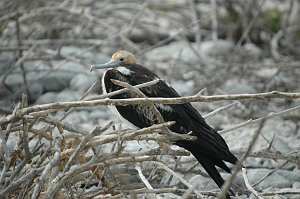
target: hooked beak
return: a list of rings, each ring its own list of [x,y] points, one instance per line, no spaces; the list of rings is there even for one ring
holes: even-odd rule
[[[104,64],[98,64],[100,65],[95,64],[97,65],[92,65],[90,68],[90,72],[96,69],[110,68],[114,68],[118,66],[118,63],[116,61],[112,60]]]

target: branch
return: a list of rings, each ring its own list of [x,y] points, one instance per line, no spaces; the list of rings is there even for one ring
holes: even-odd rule
[[[295,107],[278,112],[275,112],[277,113],[272,112],[267,115],[257,119],[251,120],[253,119],[251,119],[247,121],[234,126],[228,129],[222,130],[223,131],[218,131],[218,133],[222,134],[227,133],[240,128],[251,124],[257,123],[266,119],[267,119],[281,115],[286,113],[292,111],[296,110],[300,108],[300,106],[297,106]]]
[[[64,102],[52,103],[40,105],[36,105],[31,107],[21,109],[16,112],[16,114],[9,118],[2,119],[0,122],[0,125],[7,124],[7,123],[19,120],[23,116],[33,112],[37,112],[45,110],[52,111],[57,111],[61,109],[66,109],[82,107],[91,107],[104,105],[121,106],[140,104],[151,104],[155,103],[164,104],[182,104],[192,102],[207,102],[227,100],[254,100],[252,99],[260,100],[264,100],[273,98],[300,99],[300,93],[289,93],[283,92],[274,91],[270,92],[253,94],[243,94],[225,95],[205,96],[201,96],[197,95],[185,97],[175,98],[141,98],[119,99],[103,99],[92,101],[88,101]]]
[[[200,198],[204,198],[204,197],[200,192],[195,189],[193,185],[192,185],[188,182],[175,172],[165,165],[163,163],[155,161],[150,161],[155,164],[161,168],[168,172],[175,177],[181,182],[185,185],[190,189],[192,189],[195,194]]]
[[[51,161],[47,164],[40,177],[37,181],[36,185],[35,187],[31,198],[34,199],[38,198],[38,197],[40,193],[41,188],[50,172],[54,167],[57,167],[60,161],[61,153],[61,151],[62,137],[57,137],[55,141],[55,146],[56,152],[55,152],[53,157]]]
[[[289,161],[297,164],[298,166],[300,163],[300,154],[291,155],[290,153],[286,155],[283,154],[278,151],[276,152],[272,152],[263,150],[263,151],[254,152],[250,152],[248,156],[248,157],[261,158],[271,159],[278,160],[280,159]],[[245,154],[245,151],[236,150],[232,150],[231,152],[236,155],[239,156]]]
[[[246,168],[242,168],[242,173],[244,180],[246,186],[251,193],[253,193],[256,198],[263,199],[258,193],[258,192],[254,190],[254,189],[250,184],[248,179],[247,174]]]
[[[217,198],[219,199],[223,198],[230,189],[230,185],[231,185],[239,170],[243,167],[242,163],[248,156],[254,145],[255,144],[258,137],[264,124],[265,120],[263,120],[260,125],[258,129],[255,133],[248,147],[246,152],[243,156],[241,160],[242,161],[237,161],[237,162],[233,169],[232,175],[226,180],[221,189],[221,192],[219,193]]]

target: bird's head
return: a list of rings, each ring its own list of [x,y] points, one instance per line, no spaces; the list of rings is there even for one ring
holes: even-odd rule
[[[112,57],[110,61],[104,64],[94,65],[91,66],[90,71],[97,69],[110,68],[115,68],[119,66],[130,64],[136,64],[137,62],[135,56],[131,53],[127,51],[121,50],[122,51],[118,51],[112,55]]]

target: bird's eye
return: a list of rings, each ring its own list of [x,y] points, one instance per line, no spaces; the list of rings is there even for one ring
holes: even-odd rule
[[[122,58],[118,59],[122,62],[124,61],[124,58]]]

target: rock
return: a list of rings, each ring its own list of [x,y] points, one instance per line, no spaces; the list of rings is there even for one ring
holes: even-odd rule
[[[195,85],[193,80],[185,81],[179,80],[175,80],[177,81],[172,81],[171,85],[180,95],[185,96],[193,94],[191,93],[194,89],[194,85]]]
[[[256,92],[254,87],[251,86],[246,80],[242,79],[228,79],[225,83],[222,88],[226,93],[231,94],[251,93],[255,93]]]
[[[273,139],[274,133],[275,135],[272,145],[271,152],[276,150],[284,154],[290,153],[293,149],[288,145],[288,141],[283,140],[283,139],[287,133],[291,133],[294,131],[290,131],[287,127],[284,132],[278,131],[278,126],[282,125],[283,121],[281,118],[273,118],[266,121],[261,133],[269,141],[267,141],[261,136],[259,136],[253,148],[253,151],[259,151],[267,149],[269,147],[269,143]],[[257,123],[252,125],[249,125],[244,127],[228,133],[222,134],[222,136],[226,141],[228,145],[231,150],[246,150],[249,145],[250,141],[258,127]],[[224,129],[231,128],[229,127],[225,127]]]
[[[60,53],[65,56],[73,56],[71,57],[77,56],[81,56],[83,49],[79,48],[80,47],[70,46],[65,46],[61,48]]]
[[[73,74],[73,76],[77,75],[79,73],[86,73],[88,72],[88,68],[87,68],[81,64],[77,62],[69,61],[65,63],[64,63],[58,68],[54,71],[63,72],[67,72]],[[59,64],[61,63],[57,61],[53,61],[54,63]]]
[[[42,72],[37,72],[34,71],[26,73],[26,78],[29,83],[31,82],[40,84],[43,90],[43,92],[56,91],[60,91],[68,87],[70,81],[77,73],[68,72],[60,71],[50,72],[49,74],[45,74],[48,73],[44,71]],[[14,91],[16,91],[20,89],[24,84],[23,78],[22,74],[18,72],[19,73],[13,73],[8,75],[5,81],[6,85]]]
[[[8,87],[14,91],[16,91],[21,88],[21,85],[22,87],[24,83],[23,78],[21,73],[12,73],[10,74],[9,74],[5,80],[5,83]]]
[[[111,113],[108,113],[110,112],[106,109],[108,108],[98,108],[96,109],[91,111],[89,117],[92,120],[96,120],[96,121],[100,119],[104,120],[108,120],[110,117]]]
[[[39,96],[35,103],[36,104],[45,104],[50,103],[57,102],[57,93],[55,92],[48,92],[44,94],[40,96]]]
[[[188,182],[195,186],[196,183],[196,188],[200,191],[208,191],[212,190],[219,189],[219,188],[216,184],[211,178],[207,178],[200,175],[188,174],[183,177],[188,180]],[[240,173],[236,176],[236,177],[233,182],[233,185],[241,187],[242,187],[246,186],[244,184],[243,178]],[[226,173],[221,173],[221,177],[222,176],[225,181],[230,175]],[[201,168],[202,171],[205,169]],[[192,176],[189,176],[190,175]]]
[[[31,100],[35,100],[34,101],[38,99],[40,95],[41,96],[43,92],[43,86],[40,84],[36,82],[35,82],[33,83],[29,86],[29,89]]]
[[[247,43],[243,45],[243,48],[246,54],[249,56],[257,57],[261,55],[262,51],[261,49],[252,43]]]
[[[8,52],[1,52],[0,55],[0,74],[3,74],[12,66],[10,65],[14,63],[11,61],[14,61],[14,53]]]
[[[70,82],[69,86],[71,90],[77,91],[81,91],[79,92],[83,93],[88,90],[91,86],[91,85],[97,81],[97,79],[96,77],[92,75],[82,74],[76,74],[78,75],[74,76]]]
[[[202,191],[207,191],[211,190],[218,189],[218,187],[211,178],[206,178],[200,175],[193,175],[189,177],[186,174],[185,179],[189,179],[188,182],[193,185],[196,185],[197,190]]]
[[[214,41],[207,41],[201,42],[200,48],[201,54],[207,57],[224,56],[229,55],[234,46],[234,43],[230,41],[226,40],[218,40]]]
[[[223,40],[219,40],[215,41],[207,41],[201,42],[200,47],[195,43],[188,43],[184,41],[179,41],[173,42],[167,45],[156,48],[149,52],[148,52],[147,56],[149,56],[151,60],[168,60],[171,58],[175,59],[179,59],[185,62],[194,63],[201,61],[206,61],[207,57],[209,59],[213,56],[223,56],[228,54],[234,45],[231,41]]]
[[[89,116],[87,111],[74,111],[69,114],[68,115],[63,122],[68,124],[71,125],[81,125],[79,124],[84,123],[89,120]]]
[[[255,186],[256,190],[257,188],[261,189],[265,189],[269,187],[280,188],[284,188],[291,187],[293,183],[294,182],[300,179],[300,173],[296,171],[277,170],[279,171],[276,171],[271,175],[266,178],[261,182],[257,185]],[[273,170],[265,169],[249,169],[247,174],[250,184],[251,184],[255,183],[266,175]]]
[[[48,75],[45,77],[39,80],[39,82],[43,85],[44,89],[45,92],[54,91],[60,91],[68,87],[70,80],[73,78],[74,74],[66,72],[62,72],[56,71],[58,72],[53,72]]]
[[[296,189],[300,189],[300,181],[296,181],[298,182],[294,182],[292,186],[292,188]]]
[[[261,68],[257,70],[256,69],[255,74],[258,76],[262,78],[270,78],[274,76],[278,72],[279,68]]]
[[[107,62],[109,59],[110,61],[110,56],[103,54],[95,54],[91,52],[84,50],[84,49],[73,46],[66,46],[61,49],[61,54],[67,56],[75,57],[80,59],[82,61],[87,61],[93,64],[99,64]]]
[[[69,90],[64,90],[62,91],[58,94],[56,99],[57,99],[58,102],[62,102],[73,101],[79,100],[81,97],[81,95],[77,92]]]
[[[18,94],[20,97],[22,93],[26,93],[26,88],[24,83],[22,74],[20,73],[11,73],[13,74],[9,74],[6,79],[5,82],[8,87],[14,91],[12,92],[17,92],[18,90]],[[40,83],[32,81],[29,79],[27,79],[29,91],[31,96],[31,100],[36,100],[43,92],[43,87]],[[29,77],[27,76],[26,76],[27,78]]]

